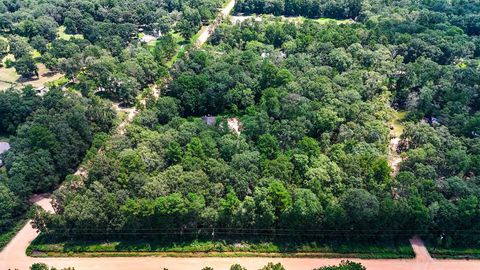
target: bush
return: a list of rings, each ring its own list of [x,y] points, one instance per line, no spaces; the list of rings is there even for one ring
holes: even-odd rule
[[[352,262],[347,260],[348,261],[343,261],[338,265],[340,266],[326,266],[315,269],[313,270],[366,270],[366,268],[362,265],[359,263]]]
[[[30,268],[30,270],[49,270],[48,266],[46,264],[42,263],[37,263],[33,264]]]
[[[230,269],[231,270],[246,270],[246,268],[238,264],[235,264],[231,266]]]
[[[46,264],[42,263],[36,263],[31,266],[30,265],[30,270],[56,270],[58,269],[52,267],[51,269]],[[71,267],[66,268],[60,269],[63,270],[75,270],[75,268]]]
[[[14,61],[10,59],[6,59],[4,63],[5,63],[5,67],[8,68],[10,68],[14,66],[15,64],[15,62]]]
[[[274,264],[270,262],[271,263],[269,263],[260,270],[285,270],[285,268],[280,263]]]

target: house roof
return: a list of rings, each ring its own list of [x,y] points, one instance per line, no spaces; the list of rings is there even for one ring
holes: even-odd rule
[[[0,142],[0,154],[1,154],[5,152],[10,149],[10,144],[6,142]]]
[[[203,116],[202,119],[206,124],[212,126],[216,124],[216,117],[214,116]]]
[[[0,142],[0,154],[1,154],[5,152],[10,149],[10,144],[6,142]],[[3,165],[3,162],[0,158],[0,167],[4,166]]]
[[[148,43],[152,41],[156,40],[158,39],[154,36],[150,35],[146,35],[141,38],[141,42]]]

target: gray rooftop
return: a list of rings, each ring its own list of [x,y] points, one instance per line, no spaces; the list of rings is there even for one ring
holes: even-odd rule
[[[10,144],[6,142],[0,142],[0,154],[4,153],[5,152],[10,149]],[[0,160],[0,167],[4,166],[3,165],[3,163],[1,159]]]
[[[216,117],[214,116],[203,116],[202,119],[206,124],[212,126],[216,124]]]
[[[10,144],[6,142],[0,142],[0,153],[1,155],[4,151],[5,152],[10,149]]]

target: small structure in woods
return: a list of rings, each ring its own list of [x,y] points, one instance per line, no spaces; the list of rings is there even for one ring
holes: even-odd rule
[[[0,155],[9,150],[10,148],[10,144],[6,142],[0,142]],[[0,167],[4,166],[3,165],[3,162],[0,156]]]
[[[238,118],[234,117],[230,118],[225,119],[227,120],[226,122],[228,129],[232,131],[236,134],[239,135],[241,130],[241,126],[242,126]],[[208,116],[203,116],[202,119],[207,125],[211,126],[215,126],[217,123],[216,117],[214,116],[206,115]]]
[[[216,117],[214,116],[206,115],[208,116],[203,116],[202,119],[206,124],[210,126],[214,126],[216,123]]]

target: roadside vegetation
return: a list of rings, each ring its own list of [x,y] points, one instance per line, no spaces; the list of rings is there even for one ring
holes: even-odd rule
[[[366,268],[361,265],[362,264],[349,261],[343,261],[337,266],[330,266],[322,267],[312,270],[366,270]],[[29,270],[58,270],[55,268],[49,268],[47,264],[41,263],[36,263],[31,266]],[[270,263],[258,270],[286,270],[280,263],[275,264]],[[228,269],[233,270],[248,270],[242,266],[238,264],[234,264]],[[200,270],[214,270],[213,268],[209,267],[205,267]],[[74,270],[76,269],[68,267],[61,270]],[[164,268],[164,270],[169,270],[165,268]]]
[[[178,256],[185,257],[211,256],[242,257],[248,256],[261,257],[318,257],[327,258],[344,257],[370,259],[405,258],[414,258],[414,253],[408,242],[375,244],[371,243],[355,243],[343,242],[328,244],[290,239],[279,239],[275,242],[261,241],[257,239],[239,241],[233,240],[221,240],[217,241],[211,240],[173,241],[168,238],[161,240],[154,240],[150,239],[113,242],[97,241],[56,241],[43,234],[31,244],[27,252],[31,256],[39,257],[50,256],[76,256],[94,257],[99,256],[165,256],[174,257]]]
[[[33,218],[35,214],[33,209],[35,207],[31,207],[24,215],[20,217],[16,217],[10,225],[4,230],[0,233],[0,251],[6,246],[22,227],[26,224],[27,220]]]

